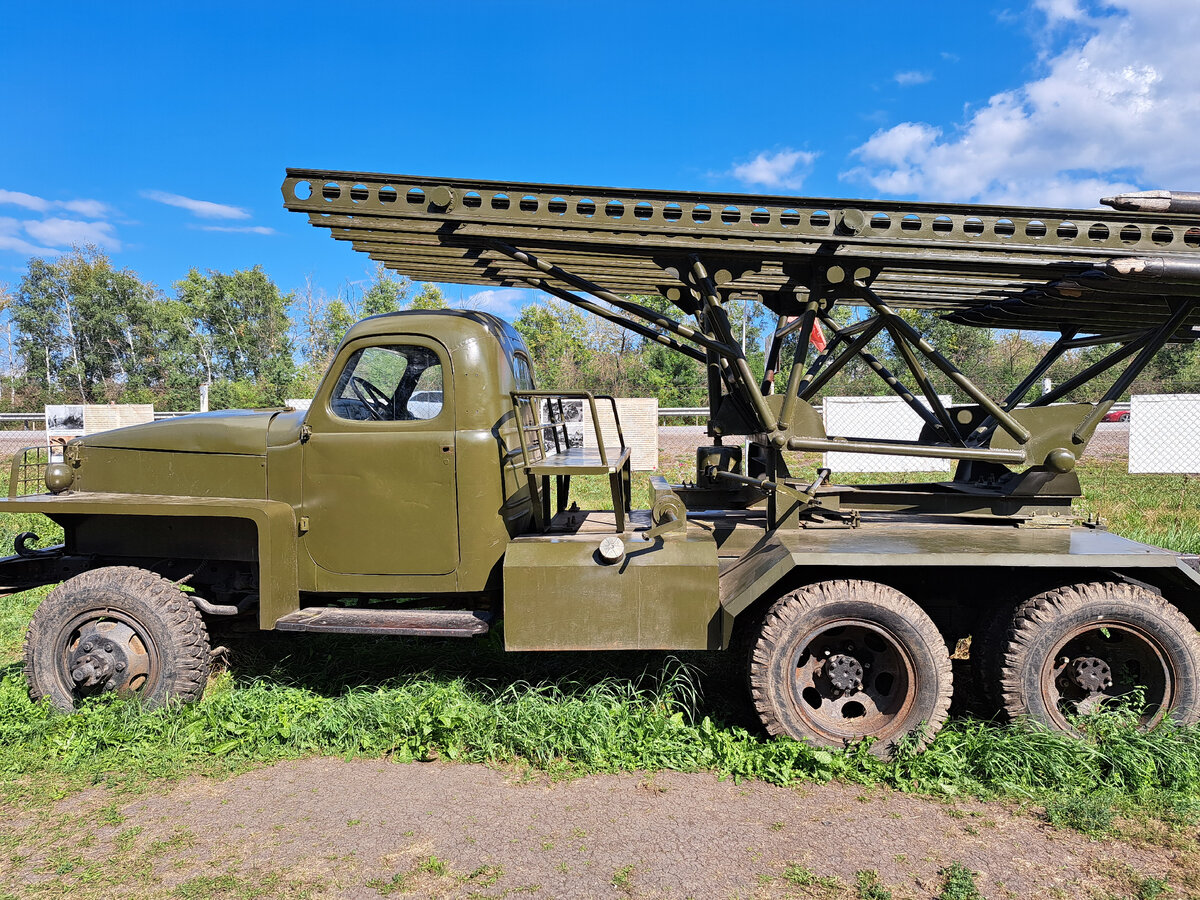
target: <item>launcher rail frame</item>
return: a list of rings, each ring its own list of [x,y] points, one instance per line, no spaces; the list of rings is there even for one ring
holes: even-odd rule
[[[1165,344],[1200,338],[1200,216],[1193,212],[1047,209],[641,190],[290,169],[282,186],[284,205],[388,267],[419,280],[535,288],[703,363],[708,373],[709,433],[717,444],[726,436],[753,436],[749,475],[769,479],[787,476],[782,450],[858,452],[959,460],[953,484],[968,490],[949,503],[942,485],[926,485],[932,508],[952,512],[996,513],[995,497],[1032,496],[1034,501],[1003,505],[1000,515],[1032,517],[1061,510],[1080,491],[1072,470],[1098,423]],[[977,327],[1020,328],[1059,334],[1037,364],[1007,397],[995,401],[932,346],[896,311],[901,308],[940,309],[950,321]],[[853,359],[860,359],[926,423],[920,440],[901,442],[827,436],[808,402]],[[766,378],[755,379],[725,309],[733,297],[756,297],[780,318],[766,355]],[[1072,348],[1114,343],[1107,356],[1026,406],[1021,403],[1054,362]],[[1051,407],[1075,389],[1122,366],[1100,401]],[[894,508],[897,493],[921,495],[921,487],[856,489],[856,507]],[[879,334],[892,340],[915,390],[882,364],[867,348]],[[971,399],[969,406],[944,407],[926,367],[933,367]],[[786,338],[797,333],[790,378],[782,395],[773,393]],[[809,336],[816,321],[832,332],[827,348],[809,359]],[[663,296],[681,315],[673,317],[629,298],[640,293]],[[868,317],[846,326],[831,316],[837,304],[864,307]]]

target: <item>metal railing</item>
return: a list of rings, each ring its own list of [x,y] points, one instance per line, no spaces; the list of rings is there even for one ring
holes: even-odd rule
[[[531,445],[536,448],[543,461],[547,455],[547,431],[557,454],[569,449],[569,443],[562,400],[581,400],[587,402],[596,436],[597,446],[601,465],[608,467],[609,463],[596,401],[605,401],[611,406],[620,449],[624,452],[626,445],[615,399],[608,395],[597,395],[584,391],[515,391],[511,394],[525,466],[532,464]],[[540,400],[546,401],[549,421],[542,421]],[[527,424],[522,413],[523,408],[530,413],[531,422]],[[527,438],[527,433],[537,433],[537,438],[531,443]],[[558,419],[554,420],[554,411],[557,407]],[[560,440],[559,428],[563,428]]]

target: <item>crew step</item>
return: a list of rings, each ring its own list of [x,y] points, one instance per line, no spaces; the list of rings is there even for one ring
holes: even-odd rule
[[[276,620],[275,630],[284,631],[441,637],[468,637],[486,633],[490,628],[491,613],[484,611],[414,609],[386,609],[323,607],[309,607]]]

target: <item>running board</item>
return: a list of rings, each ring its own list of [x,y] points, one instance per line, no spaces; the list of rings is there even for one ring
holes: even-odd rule
[[[385,609],[326,607],[310,607],[287,615],[277,620],[274,629],[282,631],[441,637],[468,637],[486,633],[490,628],[491,612],[477,611],[417,609]]]

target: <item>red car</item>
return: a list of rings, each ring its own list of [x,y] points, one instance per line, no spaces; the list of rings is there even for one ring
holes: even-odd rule
[[[1124,410],[1114,409],[1106,414],[1101,421],[1106,422],[1116,422],[1127,423],[1130,419],[1130,410],[1126,409]]]

